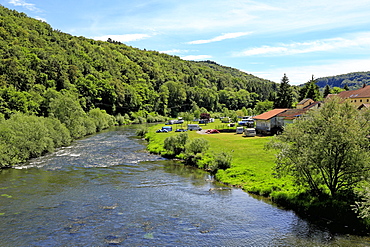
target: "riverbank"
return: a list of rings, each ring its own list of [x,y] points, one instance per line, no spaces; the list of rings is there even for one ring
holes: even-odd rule
[[[291,209],[303,216],[328,227],[333,227],[337,231],[345,232],[348,231],[355,231],[359,234],[367,234],[369,224],[358,219],[350,206],[354,204],[353,195],[342,195],[337,198],[316,198],[310,195],[293,184],[293,180],[288,177],[276,177],[274,172],[275,152],[271,150],[266,150],[265,146],[272,137],[243,137],[243,135],[234,133],[227,133],[200,135],[194,131],[188,131],[189,139],[197,138],[201,137],[209,141],[210,147],[208,151],[212,156],[212,153],[227,152],[231,154],[233,158],[231,167],[225,170],[220,170],[215,174],[215,178],[221,182],[233,186],[242,188],[244,191],[266,197],[287,209]],[[167,155],[163,147],[163,142],[168,136],[177,134],[176,132],[162,133],[154,133],[161,125],[150,127],[147,137],[149,139],[148,150],[153,153]],[[220,123],[212,123],[205,126],[200,126],[204,129],[211,129],[216,127]]]

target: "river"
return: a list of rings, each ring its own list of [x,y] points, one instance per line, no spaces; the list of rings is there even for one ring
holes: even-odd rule
[[[59,149],[54,153],[35,159],[20,167],[0,171],[0,246],[192,246],[370,246],[370,238],[351,235],[341,235],[310,223],[298,217],[294,212],[282,209],[251,196],[239,189],[230,188],[214,182],[208,174],[202,171],[147,153],[143,141],[135,137],[135,126],[115,128],[74,142],[71,146]]]

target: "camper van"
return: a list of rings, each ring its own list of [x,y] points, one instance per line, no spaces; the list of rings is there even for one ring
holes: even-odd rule
[[[246,128],[244,131],[244,135],[248,137],[252,137],[256,136],[256,132],[255,128]]]
[[[244,130],[244,127],[237,127],[236,130],[236,134],[243,134]]]
[[[193,131],[191,130],[199,131],[197,130],[202,130],[202,128],[198,125],[200,124],[188,124],[187,127],[188,130]]]

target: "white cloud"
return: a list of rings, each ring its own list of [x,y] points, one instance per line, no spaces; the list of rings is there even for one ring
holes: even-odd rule
[[[10,0],[9,3],[14,5],[15,6],[20,6],[24,7],[29,10],[32,11],[36,12],[40,12],[41,10],[36,7],[35,8],[35,4],[25,2],[24,0]]]
[[[220,36],[218,36],[214,38],[206,40],[199,40],[188,42],[188,44],[204,44],[214,42],[216,42],[228,39],[232,39],[248,35],[252,33],[253,32],[236,32],[234,33],[227,33]]]
[[[316,65],[284,67],[272,69],[268,69],[261,71],[249,71],[247,72],[259,77],[267,79],[279,83],[285,72],[289,80],[291,85],[295,85],[302,84],[310,80],[312,75],[316,78],[339,75],[354,72],[370,71],[369,70],[370,59],[349,59],[351,60],[331,61],[321,61],[320,64]]]
[[[36,15],[35,19],[45,22],[46,22],[48,21],[44,18],[37,16]]]
[[[319,0],[315,0],[299,2],[290,0],[273,1],[233,0],[228,1],[218,0],[203,0],[201,1],[189,0],[187,1],[177,1],[176,4],[164,4],[159,8],[152,8],[149,14],[121,16],[121,23],[127,25],[131,25],[136,29],[141,28],[145,29],[150,28],[161,31],[176,30],[205,33],[214,31],[241,28],[247,29],[257,33],[269,33],[290,32],[293,30],[299,32],[308,32],[316,30],[324,30],[335,28],[347,27],[353,24],[364,24],[368,22],[369,8],[368,9],[369,0],[347,1],[349,0],[331,0],[325,1]]]
[[[236,52],[232,55],[236,57],[251,56],[259,55],[268,56],[273,56],[292,55],[306,53],[316,52],[329,51],[346,48],[358,48],[356,49],[366,48],[366,49],[370,48],[370,33],[359,33],[357,34],[352,34],[352,38],[337,38],[317,40],[313,41],[301,42],[295,42],[287,44],[281,44],[277,46],[264,46],[252,48],[245,50],[241,52]]]
[[[162,51],[158,51],[161,53],[172,54],[172,55],[176,54],[187,53],[190,51],[188,50],[172,49],[173,50]]]
[[[181,59],[186,60],[203,60],[212,58],[212,56],[208,55],[191,55],[187,56],[181,57]]]
[[[144,39],[151,37],[150,35],[146,34],[125,34],[123,35],[107,35],[96,37],[94,37],[92,38],[96,40],[107,41],[109,37],[110,38],[115,41],[126,42],[136,41]]]

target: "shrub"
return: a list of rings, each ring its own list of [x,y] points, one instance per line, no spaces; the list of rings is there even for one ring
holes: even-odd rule
[[[207,151],[209,148],[209,141],[203,138],[196,138],[192,140],[186,145],[186,151],[187,153],[195,155],[199,153],[203,153]]]
[[[108,128],[114,124],[114,122],[112,122],[111,116],[108,114],[107,114],[105,110],[101,110],[98,108],[97,108],[89,111],[88,116],[92,118],[94,122],[96,127],[96,131],[98,131],[98,132],[104,129]]]
[[[222,152],[214,155],[213,162],[210,163],[207,168],[212,174],[216,174],[218,170],[222,169],[223,170],[230,168],[231,167],[232,155],[223,151]]]
[[[220,169],[224,170],[229,168],[231,167],[232,155],[223,151],[220,153],[216,154],[214,160],[217,165],[217,168]]]
[[[164,141],[164,148],[169,151],[173,153],[174,155],[178,155],[179,154],[185,150],[185,146],[187,142],[188,138],[188,134],[185,132],[179,134],[167,137]]]
[[[191,165],[199,167],[199,163],[202,159],[203,157],[202,153],[206,152],[208,150],[209,146],[209,141],[203,138],[196,138],[187,143],[185,149],[186,149],[186,153],[184,156],[185,162],[189,165]]]
[[[136,130],[136,135],[143,138],[148,132],[148,128],[144,126],[142,126]]]
[[[68,130],[65,125],[62,124],[58,119],[54,118],[45,118],[45,124],[49,131],[50,136],[53,140],[54,144],[54,147],[58,147],[65,146],[69,145],[71,143],[72,139]]]
[[[124,125],[126,122],[125,121],[125,117],[120,114],[118,114],[115,118],[119,126],[120,125]]]

